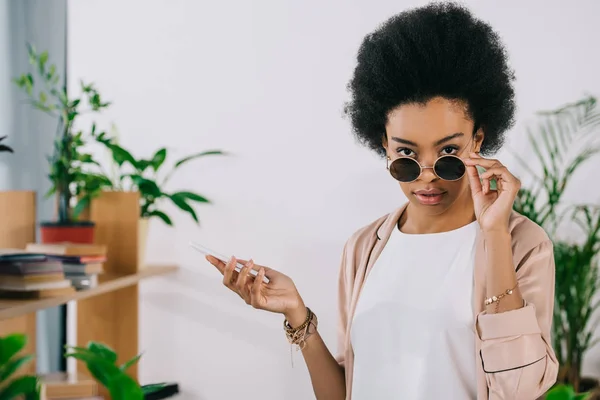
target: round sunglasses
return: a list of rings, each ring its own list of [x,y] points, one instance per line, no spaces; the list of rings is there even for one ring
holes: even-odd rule
[[[448,181],[456,181],[462,178],[466,172],[466,166],[460,158],[454,155],[445,155],[438,158],[435,162],[432,167],[425,167],[420,165],[414,158],[406,157],[401,157],[393,161],[389,166],[390,174],[397,180],[404,183],[409,183],[418,179],[424,169],[432,169],[435,175],[441,179]]]

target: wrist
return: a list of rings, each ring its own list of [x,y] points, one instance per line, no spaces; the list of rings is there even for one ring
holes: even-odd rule
[[[307,317],[308,311],[305,305],[301,299],[300,299],[297,305],[291,309],[286,311],[284,314],[284,316],[287,321],[292,328],[298,327],[304,323]]]
[[[484,229],[482,231],[484,238],[488,239],[501,239],[506,238],[511,236],[510,231],[509,233],[508,227],[504,228]]]

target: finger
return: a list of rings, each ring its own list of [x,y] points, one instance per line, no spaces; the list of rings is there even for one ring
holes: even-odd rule
[[[235,271],[234,269],[237,261],[235,257],[231,257],[231,258],[227,263],[224,269],[223,280],[223,284],[227,287],[235,291],[235,289],[233,286],[233,279]]]
[[[265,266],[257,264],[252,259],[253,263],[253,268],[255,269],[264,268],[266,272],[267,271],[271,270],[271,269]],[[249,263],[248,262],[248,260],[240,259],[238,259],[238,263],[239,262],[243,264]]]
[[[490,183],[489,179],[484,178],[482,173],[482,175],[480,175],[480,180],[482,184],[482,190],[483,194],[488,194],[490,190]]]
[[[477,167],[470,165],[472,166],[467,166],[467,174],[471,190],[472,195],[474,196],[482,192],[482,184],[480,180],[479,174],[476,168]]]
[[[487,169],[502,166],[502,164],[498,160],[492,159],[486,159],[482,157],[475,153],[470,153],[470,157],[463,160],[466,165],[478,165]]]
[[[261,289],[263,281],[265,274],[265,269],[261,267],[256,278],[255,279],[252,285],[251,292],[251,305],[256,308],[261,304],[259,303],[261,294]]]
[[[250,302],[250,298],[249,294],[248,283],[249,283],[248,278],[249,273],[252,268],[252,260],[249,260],[244,266],[239,273],[235,285],[238,292],[244,299],[248,303]]]
[[[499,191],[506,190],[518,190],[519,186],[519,182],[517,178],[509,172],[507,168],[503,167],[498,168],[492,168],[487,170],[481,175],[482,179],[489,181],[495,178]]]
[[[225,263],[222,261],[213,256],[209,255],[205,256],[206,260],[214,266],[223,274],[225,269],[226,263]]]

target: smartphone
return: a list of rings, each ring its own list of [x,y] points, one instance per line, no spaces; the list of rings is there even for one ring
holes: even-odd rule
[[[214,257],[225,263],[227,263],[230,257],[226,257],[197,243],[195,242],[189,242],[190,246],[199,252],[205,255],[209,255]],[[244,266],[244,265],[238,261],[235,270],[239,273]],[[258,275],[258,271],[252,269],[249,273],[255,277]],[[264,283],[268,283],[271,281],[264,275],[263,280]]]

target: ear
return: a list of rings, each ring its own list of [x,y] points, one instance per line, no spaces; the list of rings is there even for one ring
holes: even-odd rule
[[[474,151],[475,153],[479,153],[484,139],[484,134],[483,129],[479,128],[475,134],[474,137]]]
[[[382,145],[387,155],[387,150],[388,144],[387,135],[384,133],[382,136]]]

